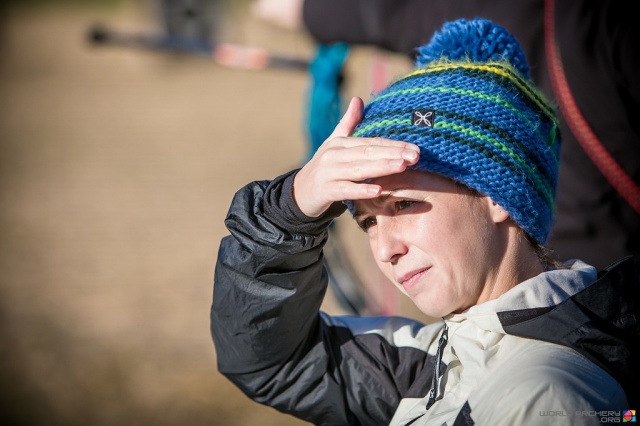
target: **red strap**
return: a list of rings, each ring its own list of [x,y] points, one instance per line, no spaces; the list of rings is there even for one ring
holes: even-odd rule
[[[584,150],[608,181],[616,190],[631,206],[636,212],[640,213],[640,188],[611,155],[601,143],[581,113],[571,92],[562,65],[559,49],[555,41],[554,10],[554,0],[545,0],[544,24],[545,36],[545,46],[549,72],[553,90],[561,111],[570,129]]]

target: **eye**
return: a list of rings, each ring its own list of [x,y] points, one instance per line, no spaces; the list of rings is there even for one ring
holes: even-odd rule
[[[370,228],[376,224],[376,220],[375,217],[367,217],[365,218],[357,221],[358,226],[365,232],[368,232],[369,228]]]
[[[411,206],[416,202],[407,200],[402,200],[397,202],[396,203],[396,209],[399,211],[403,210]]]

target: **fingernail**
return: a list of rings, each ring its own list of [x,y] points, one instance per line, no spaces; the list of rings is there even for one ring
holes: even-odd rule
[[[413,161],[418,158],[418,152],[417,152],[413,150],[404,150],[402,154],[402,158],[409,161]]]
[[[395,160],[390,160],[389,163],[391,167],[395,168],[399,167],[403,165],[405,160],[399,159],[393,159]]]
[[[380,187],[378,186],[371,186],[367,187],[367,193],[371,195],[377,195],[380,191]]]

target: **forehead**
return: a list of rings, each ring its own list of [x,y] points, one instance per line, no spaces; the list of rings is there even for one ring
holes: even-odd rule
[[[460,192],[457,184],[450,179],[434,173],[418,170],[407,170],[401,173],[385,176],[373,179],[369,182],[382,186],[383,192],[402,190],[415,190],[439,192]]]
[[[399,198],[410,196],[427,195],[427,193],[442,194],[460,194],[464,191],[462,186],[447,178],[433,173],[416,170],[408,170],[402,173],[372,179],[368,182],[382,186],[382,193],[379,197],[369,200],[357,200],[353,202],[355,209],[355,214],[370,207]]]

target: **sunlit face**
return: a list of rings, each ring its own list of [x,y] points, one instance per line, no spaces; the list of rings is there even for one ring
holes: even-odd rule
[[[386,276],[403,292],[410,297],[421,311],[432,317],[441,317],[453,312],[460,312],[471,306],[488,300],[505,250],[503,237],[491,212],[496,207],[489,198],[477,195],[450,180],[431,173],[410,170],[399,174],[377,178],[372,182],[382,186],[382,195],[377,199],[356,201],[354,217],[362,229],[368,234],[371,248],[376,262]]]

